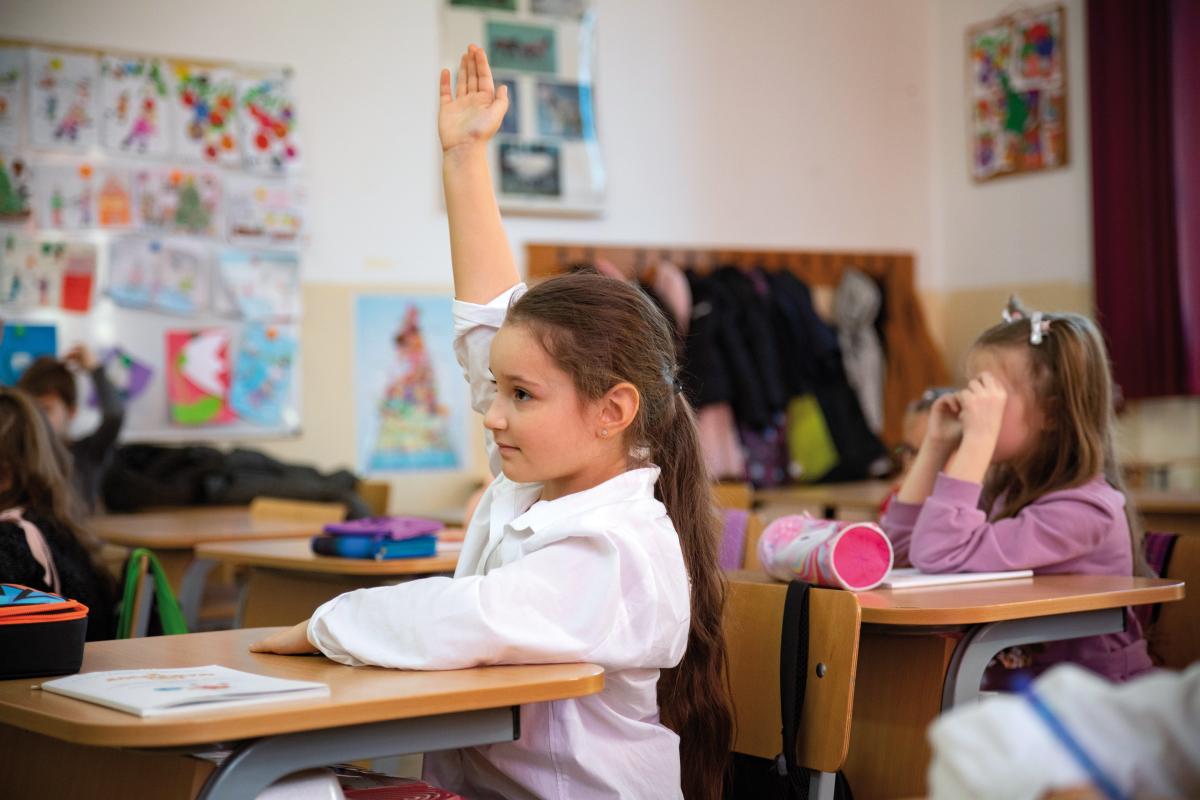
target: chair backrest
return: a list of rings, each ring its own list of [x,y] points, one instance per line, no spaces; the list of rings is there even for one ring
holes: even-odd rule
[[[750,484],[742,482],[720,482],[712,484],[715,501],[720,509],[734,509],[751,510],[753,503],[753,491]]]
[[[1186,595],[1182,600],[1162,604],[1158,611],[1157,620],[1146,631],[1150,651],[1162,661],[1162,666],[1173,669],[1183,669],[1200,659],[1200,534],[1180,534],[1174,542],[1164,577],[1183,580],[1187,584]]]
[[[760,514],[754,513],[750,517],[747,523],[742,569],[751,571],[762,572],[763,568],[758,555],[758,543],[766,526],[766,522]]]
[[[256,497],[250,504],[249,510],[251,517],[282,519],[321,523],[341,522],[346,517],[346,506],[340,503],[304,501],[267,497]]]
[[[364,480],[358,483],[356,489],[357,494],[364,500],[374,516],[383,516],[388,515],[391,484],[385,481]]]
[[[770,579],[760,573],[747,571],[731,573],[724,622],[736,730],[734,752],[765,758],[774,758],[782,749],[779,679],[781,629],[787,585]],[[809,596],[808,678],[796,762],[807,769],[836,773],[842,766],[848,752],[861,617],[857,598],[847,591],[813,588]]]

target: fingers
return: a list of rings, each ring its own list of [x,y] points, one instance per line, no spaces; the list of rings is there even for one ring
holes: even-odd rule
[[[455,98],[463,98],[467,93],[467,54],[464,54],[461,59],[457,76],[457,80],[455,90]]]
[[[479,90],[479,75],[477,63],[476,47],[472,44],[468,49],[466,57],[467,77],[467,86],[468,94],[473,94]]]
[[[449,69],[443,69],[440,74],[439,85],[440,104],[445,105],[452,101],[451,84],[451,75]]]
[[[268,644],[270,640],[266,639],[252,643],[249,648],[249,652],[260,653],[267,653],[272,652]]]
[[[493,77],[487,57],[486,53],[481,47],[474,47],[476,68],[478,75],[478,86],[479,90],[484,92],[493,93],[495,89]]]

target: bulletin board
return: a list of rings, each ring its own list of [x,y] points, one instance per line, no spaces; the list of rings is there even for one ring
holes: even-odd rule
[[[441,66],[456,74],[460,57],[470,43],[485,48],[496,82],[507,86],[511,105],[489,152],[499,205],[504,212],[546,215],[599,216],[604,210],[606,178],[599,140],[595,101],[596,15],[591,0],[442,0]]]
[[[0,383],[12,383],[37,355],[64,352],[78,341],[89,345],[126,401],[125,438],[165,440],[239,438],[295,434],[300,428],[300,340],[302,258],[308,230],[293,72],[288,67],[242,64],[27,41],[0,40]],[[85,421],[94,403],[85,381],[81,404]]]

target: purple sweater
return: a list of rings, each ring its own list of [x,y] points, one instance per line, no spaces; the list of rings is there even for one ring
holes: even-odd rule
[[[955,573],[1031,569],[1037,574],[1132,575],[1132,555],[1124,496],[1099,476],[1081,486],[1047,493],[1020,511],[1015,517],[991,522],[979,506],[982,486],[939,474],[931,494],[922,505],[892,501],[880,523],[891,539],[897,562],[907,561],[927,573]],[[1035,666],[1042,669],[1063,661],[1075,662],[1113,680],[1125,680],[1153,668],[1139,624],[1127,608],[1125,632],[1050,643],[1035,655]]]

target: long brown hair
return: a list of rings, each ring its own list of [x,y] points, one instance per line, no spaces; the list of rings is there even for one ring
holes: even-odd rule
[[[994,465],[985,480],[983,495],[984,508],[991,508],[998,498],[1003,502],[994,519],[1010,518],[1048,492],[1079,486],[1102,474],[1109,484],[1126,496],[1125,512],[1130,531],[1134,574],[1150,575],[1142,551],[1142,528],[1131,506],[1116,457],[1114,403],[1109,359],[1102,336],[1093,321],[1074,313],[1045,313],[1040,316],[1043,331],[1040,343],[1030,344],[1034,321],[1026,311],[1020,318],[994,326],[981,334],[972,349],[1022,349],[1028,356],[1035,399],[1044,417],[1044,428],[1038,435],[1035,449],[1018,463]]]
[[[101,559],[99,542],[87,534],[79,523],[80,503],[72,486],[70,458],[58,436],[54,434],[44,416],[24,391],[0,386],[0,471],[7,475],[11,485],[0,493],[0,509],[21,507],[26,515],[50,520],[74,536],[88,555],[94,571],[103,580],[112,580]]]
[[[582,272],[553,278],[533,287],[510,307],[506,324],[527,325],[561,369],[569,374],[582,398],[598,399],[619,382],[629,382],[640,392],[640,408],[626,434],[630,452],[661,468],[655,494],[665,506],[679,537],[691,587],[691,622],[685,655],[677,667],[663,671],[657,687],[662,722],[679,735],[683,793],[688,800],[710,800],[721,795],[724,772],[732,743],[732,712],[728,694],[722,618],[726,587],[718,562],[720,522],[701,452],[695,420],[690,404],[678,389],[674,334],[666,318],[643,292],[625,282],[591,273]]]

